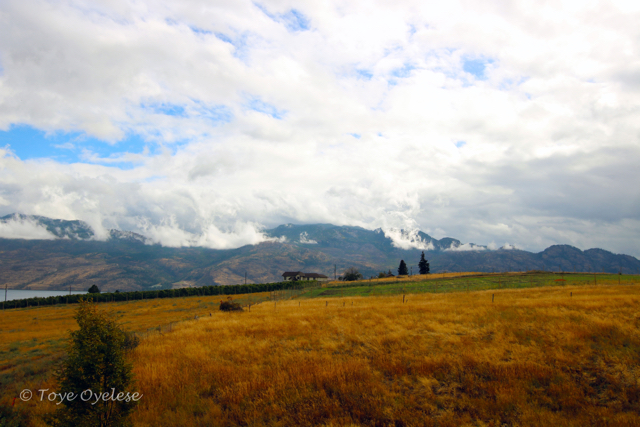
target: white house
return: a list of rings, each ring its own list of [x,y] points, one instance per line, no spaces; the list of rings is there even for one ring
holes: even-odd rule
[[[326,276],[321,274],[315,273],[306,273],[299,271],[294,272],[284,272],[282,276],[284,281],[300,281],[304,280],[329,281],[330,279]]]

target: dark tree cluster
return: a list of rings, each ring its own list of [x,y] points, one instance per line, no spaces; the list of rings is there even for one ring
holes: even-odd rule
[[[221,300],[219,309],[222,311],[244,311],[240,304],[233,302],[232,298],[228,297],[227,301],[222,301]]]
[[[421,258],[418,264],[420,274],[430,274],[430,269],[429,264],[425,257],[424,250],[421,255]],[[409,275],[409,270],[404,260],[401,260],[397,271],[399,276],[405,275]],[[385,273],[380,273],[379,277],[383,277]],[[392,273],[389,271],[389,275]]]
[[[355,267],[351,267],[347,269],[346,269],[343,274],[343,280],[346,281],[353,281],[360,280],[364,277],[363,276]]]

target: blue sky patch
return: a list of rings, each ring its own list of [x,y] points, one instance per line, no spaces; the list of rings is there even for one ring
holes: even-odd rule
[[[414,65],[408,64],[404,64],[404,66],[396,69],[391,72],[391,75],[398,78],[405,78],[410,76],[411,75],[411,71],[415,69]]]
[[[274,105],[267,103],[256,97],[252,97],[246,105],[248,109],[262,113],[270,116],[276,119],[281,120],[286,116],[287,112],[286,110],[281,110],[277,109]]]
[[[138,135],[129,135],[121,141],[111,144],[79,132],[57,132],[47,133],[27,125],[12,126],[8,131],[0,131],[0,146],[4,147],[8,145],[20,160],[39,159],[50,159],[62,163],[74,163],[78,162],[93,163],[103,163],[85,160],[84,152],[88,151],[102,158],[116,157],[124,153],[143,153],[146,147],[152,153],[156,147],[146,142]],[[133,166],[130,163],[111,164],[125,170]]]
[[[388,79],[388,83],[390,86],[394,86],[398,84],[398,79],[406,78],[411,76],[411,71],[417,68],[410,64],[404,64],[403,67],[392,70],[390,74],[391,78]]]
[[[355,133],[350,133],[349,135],[357,139],[361,139],[361,134]]]
[[[281,17],[284,22],[285,26],[288,30],[293,32],[298,31],[305,31],[310,29],[309,25],[310,21],[306,16],[296,9],[292,9],[285,14],[281,15]]]
[[[216,125],[222,125],[230,122],[234,117],[234,115],[230,108],[225,105],[208,105],[201,101],[193,100],[193,105],[188,108],[186,115],[191,118],[202,118],[207,120]]]
[[[259,9],[267,16],[275,22],[284,24],[285,27],[289,32],[306,31],[310,29],[310,20],[301,12],[296,9],[292,9],[283,14],[276,14],[270,13],[264,5],[254,2],[254,5]]]
[[[233,45],[235,46],[234,41],[228,36],[226,34],[217,32],[216,34],[215,32],[215,36],[222,41]]]
[[[366,81],[371,80],[371,79],[373,75],[371,71],[370,70],[362,69],[356,69],[356,73],[359,79],[368,80]]]
[[[485,74],[487,64],[493,63],[493,60],[489,59],[468,59],[464,58],[463,61],[463,69],[464,71],[473,75],[480,80],[485,80],[488,78]]]
[[[166,103],[161,103],[159,104],[152,104],[146,105],[144,104],[140,106],[144,109],[148,109],[157,114],[161,114],[180,117],[185,117],[186,113],[184,107],[176,104]]]
[[[222,105],[209,105],[197,100],[191,100],[191,104],[186,104],[182,105],[170,103],[159,103],[141,104],[141,108],[149,111],[155,114],[161,114],[175,117],[186,118],[201,118],[206,119],[216,124],[224,124],[230,122],[233,118],[233,114],[229,107]]]
[[[208,30],[207,30],[193,26],[190,27],[190,28],[195,34],[202,35],[207,35],[212,34],[212,31]]]
[[[454,143],[457,148],[461,148],[464,147],[467,143],[464,141],[458,141]]]
[[[231,36],[227,34],[219,32],[215,32],[215,37],[224,42],[232,45],[235,49],[233,56],[244,61],[245,61],[248,55],[247,34],[236,34],[235,36]]]

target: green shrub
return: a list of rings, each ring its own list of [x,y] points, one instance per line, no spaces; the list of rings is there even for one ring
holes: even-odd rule
[[[59,409],[52,414],[48,421],[55,426],[127,426],[131,424],[128,418],[136,403],[132,398],[128,401],[107,398],[86,400],[82,398],[88,396],[87,389],[93,396],[116,393],[134,393],[132,367],[126,360],[127,341],[131,347],[131,340],[118,324],[113,316],[98,309],[97,305],[83,300],[77,310],[75,318],[80,328],[76,331],[71,332],[66,351],[66,357],[56,375],[59,387],[57,393],[73,393],[77,396],[74,400],[68,399],[64,400]]]

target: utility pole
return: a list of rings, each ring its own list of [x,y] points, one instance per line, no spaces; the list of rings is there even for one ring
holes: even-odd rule
[[[246,286],[247,282],[247,273],[245,270],[245,283],[244,283]]]
[[[334,264],[334,281],[337,280],[337,266],[338,265]]]
[[[5,301],[3,303],[3,309],[4,311],[6,300],[7,302],[7,288],[8,284],[6,282],[5,284]]]

